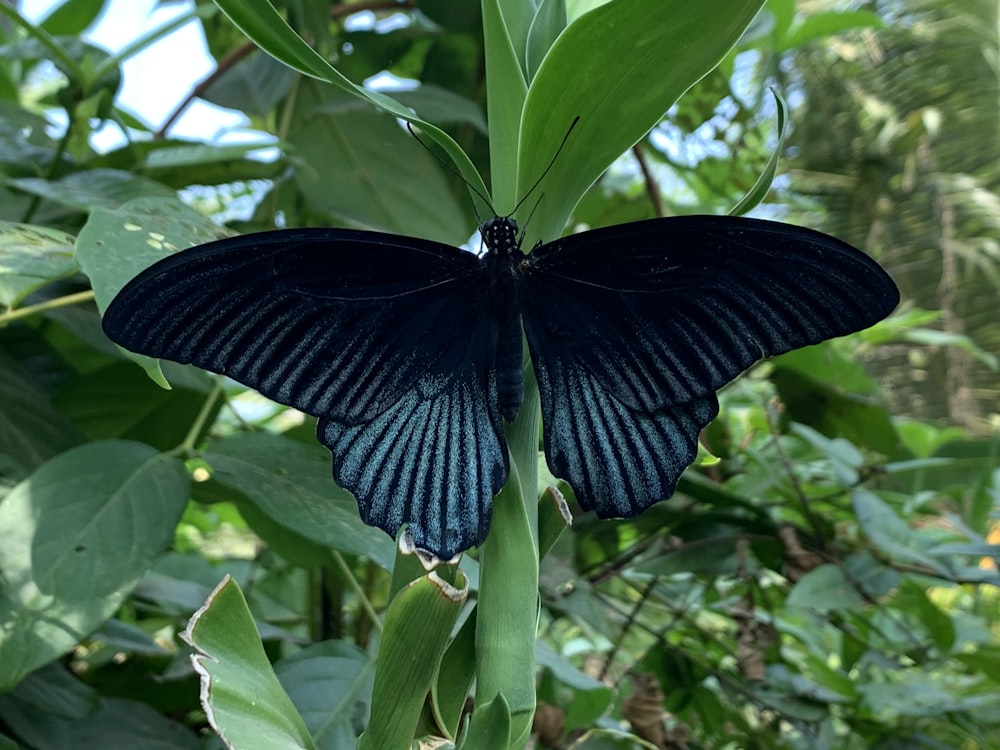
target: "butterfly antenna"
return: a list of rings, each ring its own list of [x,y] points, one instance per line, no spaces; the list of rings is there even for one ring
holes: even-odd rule
[[[561,152],[565,146],[573,129],[579,122],[581,116],[576,116],[569,127],[555,153],[549,163],[536,181],[518,202],[510,213],[511,217],[538,187],[552,168]],[[535,213],[533,208],[532,213]]]
[[[450,163],[442,158],[426,144],[420,138],[410,122],[406,121],[406,126],[409,132],[422,147],[448,171],[456,177],[463,183],[485,203],[495,215],[496,211],[490,199],[487,197],[471,183]],[[476,205],[474,203],[474,210],[476,214],[477,223],[482,223],[481,217],[479,217]]]

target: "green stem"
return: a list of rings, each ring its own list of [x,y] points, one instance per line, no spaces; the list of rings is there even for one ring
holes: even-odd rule
[[[342,574],[344,581],[355,593],[358,597],[362,607],[373,624],[376,629],[381,632],[383,628],[382,622],[367,596],[341,554],[335,550],[331,550],[331,556],[335,564]]]
[[[55,179],[62,156],[68,149],[70,140],[72,136],[76,121],[76,114],[74,109],[66,109],[67,125],[59,141],[46,170],[44,178],[47,182]],[[42,196],[35,194],[21,218],[23,223],[30,223],[42,200]]]
[[[15,320],[32,316],[45,311],[62,307],[88,302],[94,300],[94,294],[93,290],[89,290],[60,297],[40,303],[0,313],[0,328]]]
[[[63,46],[52,36],[42,28],[34,25],[18,13],[16,9],[5,3],[0,2],[0,15],[6,16],[16,25],[22,28],[31,36],[38,40],[48,51],[53,59],[67,76],[76,80],[82,80],[83,74],[77,62]]]
[[[217,401],[221,397],[223,390],[223,377],[218,377],[215,384],[209,396],[205,401],[198,415],[181,444],[177,450],[183,453],[189,453],[194,451],[196,442],[201,434],[208,419]]]

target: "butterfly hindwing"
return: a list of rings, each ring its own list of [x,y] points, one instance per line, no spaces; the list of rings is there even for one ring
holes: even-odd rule
[[[440,559],[448,559],[458,552],[480,544],[488,531],[491,513],[491,499],[502,487],[509,469],[496,391],[495,372],[490,373],[488,382],[472,366],[464,366],[443,387],[434,382],[425,390],[420,383],[395,405],[368,422],[350,425],[324,418],[318,423],[317,436],[333,452],[333,471],[337,483],[350,489],[357,498],[362,519],[394,536],[405,522],[417,547],[434,552]]]
[[[481,541],[489,524],[489,503],[506,479],[508,466],[497,395],[497,319],[482,313],[491,288],[480,258],[456,248],[419,239],[348,230],[307,229],[247,235],[200,246],[167,258],[144,271],[124,288],[105,312],[104,327],[110,338],[132,351],[198,366],[227,375],[277,401],[319,417],[318,438],[333,451],[335,479],[357,497],[364,520],[395,536],[401,523],[408,520],[417,545],[446,558]]]
[[[584,507],[596,507],[600,516],[630,516],[670,494],[681,470],[694,458],[698,431],[718,412],[714,392],[759,359],[868,327],[887,315],[899,301],[895,285],[876,263],[849,245],[814,231],[778,223],[744,218],[692,216],[646,221],[579,233],[536,248],[524,263],[520,298],[525,330],[541,391],[546,451],[552,470],[573,484]]]
[[[587,510],[596,509],[600,517],[634,517],[657,501],[673,494],[680,475],[696,456],[699,431],[719,413],[715,393],[653,412],[632,408],[616,397],[607,384],[584,368],[578,367],[562,358],[558,350],[537,339],[532,347],[532,358],[540,391],[546,460],[554,474],[569,481],[581,506]]]

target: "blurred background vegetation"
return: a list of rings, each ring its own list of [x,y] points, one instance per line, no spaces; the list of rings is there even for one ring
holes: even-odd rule
[[[987,0],[769,0],[736,49],[593,187],[574,212],[572,230],[676,213],[725,213],[750,189],[777,144],[772,86],[789,102],[790,125],[772,192],[755,214],[823,229],[867,251],[888,268],[904,295],[897,314],[870,331],[766,362],[722,392],[723,414],[703,437],[720,462],[688,471],[675,497],[630,521],[604,522],[580,515],[542,561],[537,746],[591,748],[1000,748],[999,490],[996,296],[1000,289],[1000,16]],[[174,390],[162,390],[103,337],[88,280],[74,262],[74,245],[100,243],[100,221],[136,213],[211,236],[286,226],[357,226],[464,243],[477,227],[466,189],[388,116],[324,84],[299,76],[260,52],[207,1],[189,8],[217,65],[191,96],[245,114],[239,139],[183,139],[117,104],[122,61],[170,34],[152,34],[113,55],[80,36],[112,5],[104,0],[68,0],[37,24],[24,23],[9,0],[0,12],[0,547],[0,747],[213,747],[180,630],[225,572],[239,580],[285,686],[321,748],[350,747],[367,720],[376,637],[370,614],[386,607],[394,550],[380,534],[333,539],[317,520],[329,480],[328,455],[314,443],[312,422],[226,383],[227,404],[204,410],[216,382],[193,370],[170,369]],[[425,119],[445,128],[489,175],[479,4],[429,0],[351,3],[275,2],[296,30],[351,80],[377,82]],[[106,591],[72,585],[66,554],[42,571],[43,545],[94,550],[88,515],[62,515],[42,540],[29,511],[52,476],[66,477],[69,458],[121,438],[169,454],[193,434],[200,450],[184,457],[195,482],[179,523],[166,512],[160,529],[100,536],[101,557],[86,580],[114,579]],[[281,477],[281,498],[261,497],[251,466]],[[64,484],[53,503],[86,498],[90,479]],[[121,134],[116,146],[94,149],[93,133],[109,125]],[[295,667],[329,658],[332,643],[337,667],[306,674]],[[40,611],[59,633],[36,639]],[[443,733],[428,713],[425,734]],[[144,547],[141,565],[124,548]],[[569,3],[571,17],[594,3]],[[31,574],[38,597],[24,595]]]

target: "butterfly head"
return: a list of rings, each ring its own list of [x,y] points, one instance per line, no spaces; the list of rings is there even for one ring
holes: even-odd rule
[[[501,257],[508,257],[520,252],[521,236],[520,230],[516,222],[508,217],[494,217],[484,222],[480,228],[480,232],[487,250],[492,254]]]

